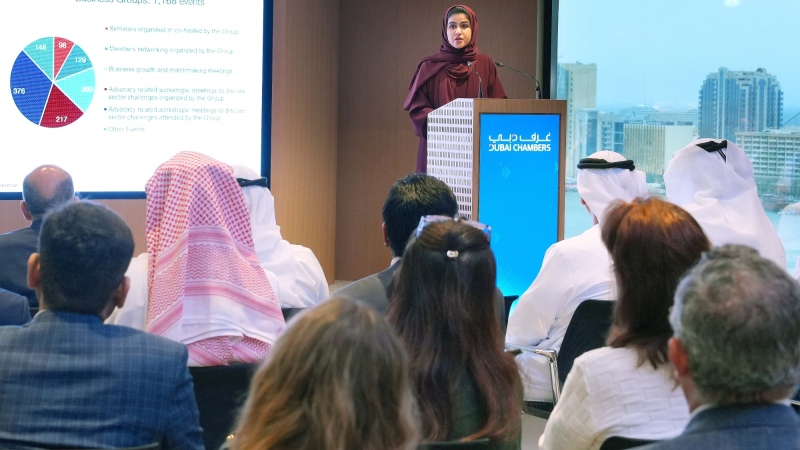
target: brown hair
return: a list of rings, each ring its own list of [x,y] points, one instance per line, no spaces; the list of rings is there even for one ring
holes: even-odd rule
[[[602,230],[602,238],[612,258],[619,296],[615,304],[613,322],[607,344],[612,347],[633,347],[639,352],[639,365],[648,360],[654,368],[667,363],[667,342],[672,335],[672,329],[668,321],[669,312],[680,277],[692,267],[711,246],[701,227],[691,215],[681,207],[657,198],[650,198],[646,200],[636,199],[629,203],[621,202],[610,207],[606,213]]]
[[[354,449],[377,450],[410,450],[417,446],[418,432],[415,409],[408,376],[408,359],[400,341],[386,321],[366,306],[351,300],[333,298],[297,317],[276,343],[267,359],[255,374],[231,446],[232,450],[296,450],[347,450]]]
[[[396,281],[396,286],[388,314],[389,321],[395,326],[411,357],[411,376],[420,411],[423,439],[433,441],[444,440],[453,429],[453,401],[457,384],[461,376],[469,376],[473,382],[486,418],[482,428],[462,440],[472,440],[483,437],[505,442],[514,439],[520,431],[521,384],[513,357],[503,352],[504,339],[494,305],[496,268],[495,261],[486,234],[471,226],[453,221],[430,223],[407,247]]]

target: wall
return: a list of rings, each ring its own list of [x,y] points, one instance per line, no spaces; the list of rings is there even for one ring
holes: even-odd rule
[[[146,251],[145,219],[146,207],[146,200],[100,200],[97,202],[107,206],[118,213],[126,222],[131,227],[134,237],[135,245],[134,254],[137,255]],[[29,226],[31,223],[25,220],[20,210],[20,202],[11,200],[0,201],[0,233],[2,233]]]
[[[414,134],[408,114],[402,108],[410,80],[421,58],[438,50],[442,17],[445,10],[454,3],[449,0],[409,0],[401,2],[382,0],[341,0],[340,62],[339,66],[338,157],[336,227],[336,279],[353,280],[385,268],[389,263],[392,253],[383,246],[381,208],[389,188],[395,180],[414,170],[418,140]],[[537,2],[529,0],[474,0],[469,3],[479,19],[478,40],[479,50],[504,63],[530,73],[537,69],[536,58]],[[509,98],[534,98],[535,93],[533,80],[498,67],[498,73]]]
[[[335,0],[274,0],[274,15],[272,160],[271,184],[276,206],[276,217],[284,238],[290,242],[310,247],[321,263],[329,282],[334,282],[336,215],[336,165],[339,47],[339,2]]]

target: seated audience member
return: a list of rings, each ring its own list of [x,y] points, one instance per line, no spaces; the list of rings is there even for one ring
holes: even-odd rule
[[[522,346],[538,346],[559,351],[568,325],[578,305],[586,299],[612,300],[613,275],[610,256],[602,241],[600,230],[606,208],[616,200],[630,201],[635,198],[648,196],[644,173],[635,169],[633,162],[612,151],[601,151],[593,154],[578,163],[577,187],[583,204],[592,218],[594,225],[582,234],[553,244],[546,252],[539,274],[525,293],[521,296],[513,313],[509,319],[506,342]],[[517,357],[525,389],[525,400],[545,402],[553,402],[548,359],[525,351]]]
[[[391,188],[382,208],[383,223],[382,227],[385,245],[391,249],[393,258],[389,267],[378,273],[356,281],[338,290],[334,295],[353,298],[368,304],[383,314],[387,312],[392,290],[392,281],[409,238],[417,227],[421,217],[428,215],[442,215],[452,217],[458,215],[458,206],[456,198],[451,190],[443,181],[423,173],[414,173],[397,180]]]
[[[254,250],[248,211],[241,190],[233,176],[231,167],[200,153],[181,152],[159,166],[146,185],[147,203],[147,219],[146,224],[148,252],[134,259],[127,273],[132,281],[125,308],[120,308],[108,322],[141,329],[188,345],[190,366],[216,366],[239,362],[254,363],[266,356],[277,335],[284,326],[284,320],[274,292]]]
[[[37,251],[38,239],[42,224],[42,220],[46,213],[57,208],[74,199],[74,191],[72,178],[65,170],[53,165],[43,165],[35,169],[24,178],[23,185],[23,199],[20,204],[21,211],[26,220],[31,221],[31,226],[0,235],[0,288],[25,296],[28,300],[30,308],[37,309],[38,305],[34,290],[27,285],[27,261],[31,254]]]
[[[728,245],[707,252],[700,263],[689,272],[679,285],[670,319],[675,334],[669,343],[669,356],[692,413],[691,420],[682,434],[674,439],[651,445],[648,449],[689,449],[702,448],[767,450],[800,448],[800,420],[786,402],[794,393],[800,380],[800,287],[785,271],[749,247]]]
[[[367,306],[348,299],[334,298],[299,315],[282,335],[252,380],[250,391],[230,447],[234,450],[408,450],[415,449],[418,439],[418,427],[408,375],[408,358],[402,344],[386,321]]]
[[[140,446],[159,441],[162,449],[202,449],[202,436],[191,376],[187,367],[187,349],[182,345],[130,328],[103,325],[102,321],[114,308],[124,303],[128,285],[125,271],[131,261],[134,245],[131,231],[120,217],[103,206],[89,202],[75,202],[49,214],[42,225],[38,252],[31,255],[28,264],[28,280],[37,293],[42,309],[31,322],[20,327],[0,327],[0,447],[7,449],[50,448],[111,448]]]
[[[233,165],[233,172],[242,187],[249,212],[255,251],[261,266],[265,270],[281,306],[287,308],[302,308],[312,306],[326,300],[329,296],[328,284],[319,262],[312,251],[308,248],[290,243],[282,238],[275,216],[274,199],[266,184],[266,178],[259,177],[253,170],[243,166]]]
[[[713,245],[740,244],[755,248],[763,256],[785,268],[787,264],[785,250],[775,229],[766,214],[758,196],[752,164],[742,149],[732,142],[723,140],[699,139],[674,154],[664,174],[664,183],[668,200],[689,211],[700,224]]]
[[[689,418],[686,402],[672,375],[672,369],[667,357],[667,342],[672,334],[668,314],[680,276],[699,260],[702,253],[711,247],[699,225],[688,212],[675,205],[656,198],[616,204],[606,211],[602,228],[602,238],[612,257],[618,295],[615,306],[612,326],[606,347],[590,351],[576,358],[565,383],[562,395],[547,423],[539,445],[543,449],[598,449],[604,440],[612,436],[656,440],[674,437],[682,431]]]
[[[522,386],[513,357],[503,351],[503,335],[493,300],[496,278],[495,258],[489,245],[488,228],[474,222],[463,222],[440,216],[426,216],[421,220],[414,239],[408,244],[399,271],[388,314],[389,322],[395,327],[410,356],[412,384],[420,411],[423,441],[470,441],[486,437],[490,439],[489,449],[520,449]]]
[[[27,298],[18,294],[8,291],[4,289],[0,289],[0,326],[5,325],[21,325],[31,320],[30,307]]]

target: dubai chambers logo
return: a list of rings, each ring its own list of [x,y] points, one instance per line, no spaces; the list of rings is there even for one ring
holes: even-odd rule
[[[551,133],[547,133],[546,136],[536,133],[532,133],[529,139],[517,134],[510,134],[506,136],[499,134],[495,137],[489,136],[488,139],[490,143],[488,150],[491,152],[547,152],[551,151]]]

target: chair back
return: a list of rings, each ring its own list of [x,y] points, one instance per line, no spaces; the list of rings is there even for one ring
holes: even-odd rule
[[[569,323],[557,357],[558,369],[558,378],[562,387],[573,365],[574,359],[586,352],[604,346],[612,321],[614,301],[600,300],[585,300],[578,305]]]
[[[287,308],[281,308],[282,314],[284,318],[284,320],[288,322],[289,320],[297,314],[305,309],[306,308],[294,307],[289,307]]]
[[[490,442],[488,438],[483,438],[465,442],[457,441],[429,442],[420,444],[417,450],[469,450],[488,449]]]
[[[604,441],[599,450],[623,450],[647,445],[658,441],[654,440],[636,439],[617,436],[612,436]]]
[[[195,394],[199,411],[200,424],[203,429],[204,447],[209,450],[217,450],[225,442],[227,437],[231,432],[240,409],[246,399],[251,379],[257,366],[253,364],[236,364],[227,366],[205,367],[189,367],[193,380]]]
[[[509,296],[504,296],[504,315],[502,324],[503,326],[503,330],[507,330],[507,326],[510,314],[511,308],[513,304],[519,297],[518,295],[511,295]]]

